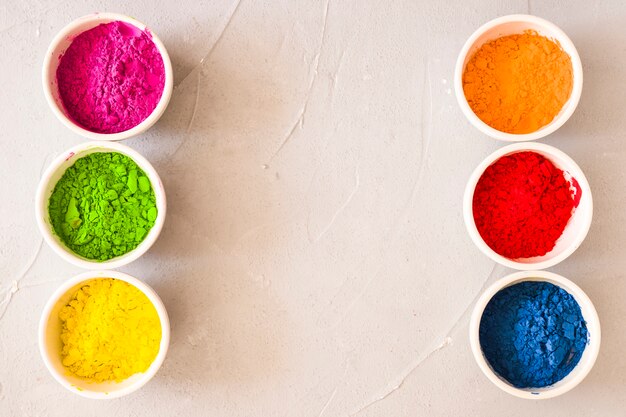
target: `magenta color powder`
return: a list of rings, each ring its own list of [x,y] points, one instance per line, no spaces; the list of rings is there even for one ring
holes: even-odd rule
[[[148,33],[124,22],[115,21],[110,23],[102,24],[82,33],[75,38],[62,56],[56,73],[60,97],[67,113],[77,124],[88,130],[99,133],[115,133],[125,131],[139,124],[149,116],[159,102],[164,88],[165,74],[163,59]]]

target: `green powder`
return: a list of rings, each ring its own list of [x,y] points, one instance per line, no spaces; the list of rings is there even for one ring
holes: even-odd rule
[[[122,255],[132,250],[142,241],[154,224],[157,214],[154,192],[148,178],[132,159],[119,153],[93,153],[79,159],[67,170],[58,182],[49,200],[49,215],[54,230],[69,249],[86,258],[103,261]]]

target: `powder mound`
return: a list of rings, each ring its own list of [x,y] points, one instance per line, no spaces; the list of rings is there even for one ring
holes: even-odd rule
[[[90,280],[74,293],[70,301],[59,312],[62,328],[61,339],[62,345],[61,356],[63,364],[70,373],[90,382],[121,381],[136,373],[145,372],[155,359],[159,351],[161,336],[161,326],[157,311],[147,296],[138,289],[124,281],[108,278]]]
[[[51,223],[55,232],[69,249],[88,259],[104,261],[125,254],[139,245],[153,226],[157,217],[157,212],[155,195],[148,178],[132,159],[119,153],[96,152],[78,159],[72,166],[67,169],[56,185],[49,200],[48,210]]]
[[[547,282],[525,281],[505,288],[497,293],[490,301],[486,307],[481,320],[479,332],[480,344],[486,360],[496,373],[518,388],[540,388],[552,385],[567,376],[578,363],[588,342],[588,331],[578,303],[569,293],[559,287]]]
[[[463,90],[468,103],[475,114],[484,122],[499,131],[516,134],[524,134],[533,132],[550,123],[560,111],[569,98],[573,88],[573,69],[570,56],[555,42],[532,31],[521,34],[506,36],[491,41],[481,46],[468,62],[463,75]]]
[[[125,22],[115,21],[110,23],[102,24],[82,33],[75,38],[62,56],[56,74],[60,98],[69,117],[85,129],[99,133],[117,133],[131,129],[146,119],[153,112],[161,97],[165,82],[165,72],[163,60],[158,50],[148,34]]]
[[[552,250],[565,228],[574,211],[575,205],[580,199],[580,188],[577,188],[566,179],[562,170],[556,168],[550,160],[535,152],[520,152],[502,157],[486,169],[477,184],[473,198],[473,215],[477,229],[485,243],[497,253],[510,259],[530,258],[544,255]],[[576,198],[572,189],[576,189]]]

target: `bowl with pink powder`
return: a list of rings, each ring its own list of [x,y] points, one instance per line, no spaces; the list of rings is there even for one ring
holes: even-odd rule
[[[76,19],[60,31],[51,43],[45,58],[43,69],[43,85],[46,98],[55,115],[74,132],[86,138],[97,140],[122,140],[144,132],[156,122],[164,112],[171,97],[173,82],[171,62],[163,43],[144,24],[124,15],[112,13],[97,13]]]

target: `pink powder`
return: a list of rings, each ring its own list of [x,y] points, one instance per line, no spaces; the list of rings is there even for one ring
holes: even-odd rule
[[[88,130],[99,133],[115,133],[125,131],[139,124],[149,116],[159,102],[164,88],[165,78],[165,71],[162,57],[148,34],[127,23],[116,21],[95,27],[78,35],[62,56],[56,73],[60,97],[67,113],[76,123]]]

